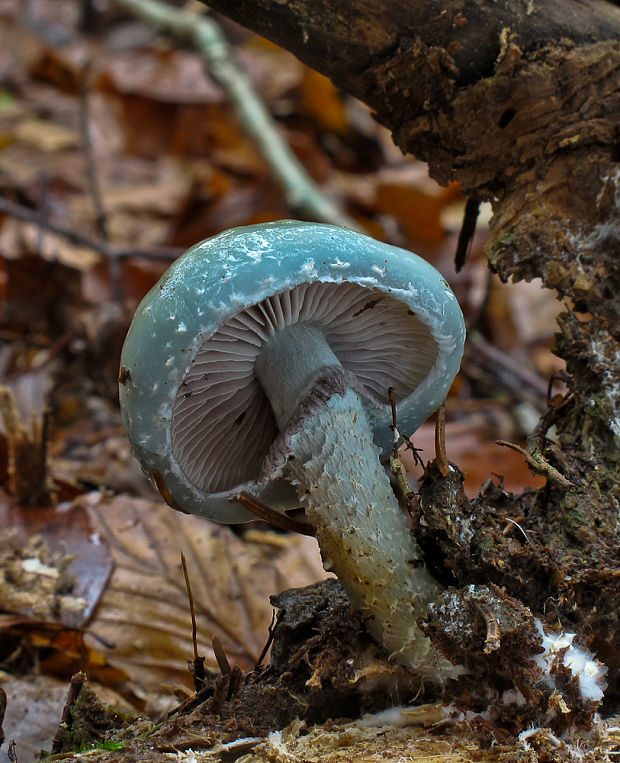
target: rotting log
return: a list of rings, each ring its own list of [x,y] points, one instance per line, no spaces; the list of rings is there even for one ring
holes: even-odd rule
[[[438,503],[431,471],[422,494],[429,543],[439,547],[457,584],[496,582],[540,613],[545,602],[553,601],[552,614],[587,632],[608,663],[613,693],[613,675],[620,664],[620,602],[618,565],[620,488],[620,7],[604,0],[527,0],[507,3],[472,0],[205,0],[210,6],[291,51],[305,63],[330,77],[338,87],[368,103],[402,150],[428,162],[430,175],[443,185],[455,179],[469,198],[492,202],[491,236],[486,249],[489,265],[504,280],[541,278],[568,306],[560,317],[555,352],[567,362],[570,392],[561,405],[549,409],[528,442],[529,462],[546,465],[547,486],[532,495],[512,496],[489,489],[470,505],[456,487],[442,493],[452,509]],[[492,527],[500,505],[505,516],[526,516],[521,524],[528,540],[515,549],[515,539]],[[453,529],[465,507],[475,531],[467,546]],[[549,480],[549,474],[560,474],[565,480]]]

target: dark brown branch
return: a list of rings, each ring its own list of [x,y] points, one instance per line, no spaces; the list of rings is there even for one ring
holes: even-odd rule
[[[601,0],[549,0],[533,3],[495,3],[488,0],[452,1],[358,0],[299,0],[294,3],[283,3],[279,0],[204,0],[207,4],[292,51],[302,61],[330,77],[337,86],[363,100],[376,111],[377,119],[393,130],[396,144],[431,163],[431,173],[442,182],[463,173],[466,168],[453,162],[454,157],[476,149],[481,164],[498,136],[506,134],[511,142],[515,125],[528,100],[546,98],[546,94],[531,88],[522,94],[508,82],[529,57],[545,62],[538,52],[563,40],[562,45],[588,46],[596,42],[617,40],[620,33],[620,10]],[[463,96],[468,102],[472,85],[481,86],[468,123],[462,122],[457,100]],[[486,78],[500,74],[503,78],[496,89],[484,87]],[[505,156],[524,148],[507,142]],[[554,107],[547,101],[547,111],[561,111],[562,97]],[[490,198],[493,190],[489,187],[481,198]],[[486,181],[495,180],[492,170]],[[527,161],[527,152],[520,157]]]
[[[398,51],[408,51],[411,58],[415,58],[417,46],[426,45],[447,51],[446,66],[451,69],[459,85],[471,84],[492,73],[504,46],[502,41],[504,30],[524,41],[526,47],[566,39],[578,44],[586,44],[596,40],[616,39],[620,31],[620,12],[603,0],[546,0],[540,3],[492,3],[479,0],[472,2],[428,0],[413,2],[398,0],[367,2],[360,0],[300,0],[284,3],[279,0],[207,0],[208,5],[290,50],[307,64],[329,75],[340,86],[364,100],[372,95],[366,81],[369,66],[394,58]],[[421,103],[423,94],[406,82],[395,82],[393,87],[409,91],[409,99]],[[388,92],[383,88],[373,95],[378,102]]]
[[[568,480],[553,466],[547,462],[541,454],[537,453],[531,453],[525,449],[513,443],[502,440],[496,440],[496,444],[510,449],[520,454],[534,473],[541,475],[554,482],[566,490],[573,490],[576,486]]]
[[[472,244],[480,208],[480,202],[476,197],[467,198],[461,229],[459,234],[455,256],[455,269],[459,273],[466,261]]]
[[[465,376],[483,384],[494,391],[501,391],[509,393],[515,400],[526,401],[536,409],[542,412],[546,410],[547,391],[548,387],[543,378],[518,359],[487,342],[477,331],[470,331],[461,370]]]
[[[217,636],[213,636],[212,641],[212,647],[217,663],[222,675],[226,676],[232,674],[232,668],[229,662],[220,640]]]
[[[257,672],[261,670],[263,666],[263,661],[269,650],[273,642],[277,626],[282,616],[281,610],[276,616],[276,610],[273,610],[271,622],[268,628],[268,637],[259,656],[255,662],[254,671]]]
[[[307,0],[283,3],[278,0],[207,0],[208,4],[295,53],[301,60],[330,77],[339,87],[371,105],[378,120],[391,129],[397,146],[428,162],[430,174],[443,185],[457,179],[468,196],[494,202],[488,257],[503,279],[543,277],[547,286],[571,297],[578,282],[586,311],[601,307],[601,297],[611,269],[617,268],[617,249],[609,256],[596,237],[608,229],[611,240],[617,212],[613,203],[620,96],[620,9],[602,0],[549,0],[533,3],[497,3],[486,0],[419,1]],[[589,274],[578,275],[562,262],[567,237],[578,237],[582,263],[594,257]],[[605,301],[617,324],[620,320],[620,305]],[[544,267],[539,261],[542,255],[556,266]]]

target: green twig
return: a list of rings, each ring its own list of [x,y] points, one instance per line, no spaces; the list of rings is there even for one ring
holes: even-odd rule
[[[358,224],[323,194],[321,189],[308,175],[279,131],[264,104],[255,92],[249,78],[238,62],[234,52],[218,25],[213,19],[165,4],[159,0],[115,0],[119,6],[164,32],[193,41],[204,61],[207,73],[226,93],[247,133],[254,141],[283,189],[287,202],[292,210],[308,218],[361,230]]]

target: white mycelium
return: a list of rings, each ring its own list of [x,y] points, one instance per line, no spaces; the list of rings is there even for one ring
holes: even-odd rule
[[[555,682],[552,671],[552,665],[559,656],[562,665],[569,669],[578,682],[581,695],[584,702],[592,702],[598,704],[603,698],[606,687],[606,667],[596,659],[592,653],[574,643],[576,634],[569,632],[551,633],[543,627],[542,623],[537,619],[535,623],[542,637],[543,652],[535,656],[534,660],[541,669],[551,689],[555,689]]]

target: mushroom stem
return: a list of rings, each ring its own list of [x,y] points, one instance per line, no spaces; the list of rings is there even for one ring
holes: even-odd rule
[[[255,367],[256,374],[269,399],[277,423],[281,431],[285,427],[300,402],[310,394],[312,387],[319,375],[331,368],[337,368],[342,371],[341,364],[318,328],[305,324],[295,324],[279,330],[266,342],[256,360]]]
[[[426,615],[428,604],[443,590],[426,569],[420,549],[408,527],[379,458],[380,451],[375,444],[359,395],[351,387],[318,404],[313,403],[301,426],[296,419],[294,431],[287,431],[288,459],[284,474],[296,488],[309,520],[314,526],[325,568],[337,575],[354,607],[363,613],[370,634],[389,651],[394,660],[435,680],[458,674],[458,669],[437,653],[417,625],[418,618]],[[294,326],[277,333],[261,350],[256,371],[275,412],[280,430],[285,430],[291,414],[311,395],[314,382],[325,375],[326,369],[344,371],[319,330],[305,326]],[[299,357],[304,357],[305,371],[299,368]],[[310,368],[308,358],[315,358],[314,368]]]

